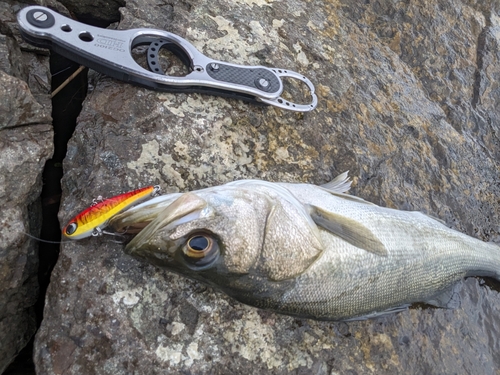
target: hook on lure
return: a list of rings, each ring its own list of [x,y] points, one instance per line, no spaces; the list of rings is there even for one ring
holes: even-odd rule
[[[93,201],[91,206],[74,217],[63,229],[62,233],[67,238],[76,240],[92,236],[99,236],[103,234],[115,234],[104,231],[110,219],[115,215],[125,210],[134,205],[147,200],[160,194],[161,189],[158,185],[145,187],[128,192],[106,199],[99,197]]]

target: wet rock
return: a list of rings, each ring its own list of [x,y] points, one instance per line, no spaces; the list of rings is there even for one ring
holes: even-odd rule
[[[41,173],[45,162],[52,152],[52,134],[50,110],[48,60],[46,56],[36,56],[32,53],[20,50],[21,39],[15,28],[15,3],[1,2],[0,7],[0,154],[0,200],[1,204],[0,217],[0,335],[0,374],[35,333],[36,325],[33,307],[38,295],[37,267],[38,263],[37,244],[23,233],[38,234],[41,224],[39,203],[37,202],[41,189]]]
[[[323,183],[347,169],[355,182],[352,193],[384,206],[423,211],[444,220],[452,227],[482,240],[499,242],[499,133],[496,110],[500,100],[496,86],[499,65],[496,8],[489,2],[476,3],[458,0],[355,4],[349,1],[198,1],[171,3],[168,31],[182,35],[210,57],[237,63],[283,67],[304,73],[316,84],[320,105],[312,113],[300,114],[205,95],[160,93],[127,85],[98,74],[94,90],[86,101],[65,161],[64,196],[60,217],[63,224],[99,195],[109,196],[150,184],[161,184],[167,192],[197,189],[243,178]],[[45,319],[37,336],[35,359],[39,374],[149,374],[172,373],[203,374],[304,374],[494,373],[500,366],[498,313],[500,306],[498,290],[472,277],[459,285],[461,307],[454,310],[416,308],[391,316],[363,322],[320,322],[292,318],[244,306],[211,288],[131,259],[122,253],[123,245],[104,237],[64,243],[46,300]],[[163,6],[131,0],[122,11],[121,28],[145,26],[164,28]]]

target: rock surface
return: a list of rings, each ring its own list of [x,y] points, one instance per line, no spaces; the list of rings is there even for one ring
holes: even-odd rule
[[[60,4],[64,5],[78,20],[97,26],[105,27],[111,23],[119,20],[120,14],[118,8],[125,5],[125,0],[60,0]]]
[[[174,1],[166,5],[128,0],[119,28],[144,27],[165,28],[186,38],[209,56],[236,63],[285,67],[305,74],[316,84],[320,106],[312,113],[300,114],[210,96],[160,93],[138,88],[98,75],[83,110],[65,161],[64,194],[60,217],[62,225],[99,195],[109,196],[150,184],[161,184],[166,192],[191,190],[245,178],[323,183],[347,169],[355,182],[352,193],[378,204],[401,209],[420,210],[440,218],[454,228],[483,240],[499,242],[500,152],[498,110],[500,99],[498,88],[500,23],[494,1],[477,2],[456,0],[353,3],[349,1],[212,0]],[[38,374],[332,374],[469,373],[498,374],[500,370],[499,286],[472,277],[459,285],[462,306],[455,310],[414,308],[399,314],[364,322],[320,322],[292,318],[244,306],[207,287],[127,257],[122,253],[123,245],[104,237],[64,243],[46,300],[45,319],[37,335],[35,358]]]
[[[51,156],[52,150],[51,106],[49,97],[50,81],[47,56],[38,56],[20,48],[28,46],[23,43],[16,29],[15,2],[0,2],[0,200],[1,204],[0,217],[0,301],[0,374],[4,370],[35,333],[36,325],[33,307],[38,295],[37,267],[38,263],[37,243],[26,237],[23,232],[35,234],[39,232],[41,223],[39,202],[36,201],[41,191],[41,174],[46,160]]]

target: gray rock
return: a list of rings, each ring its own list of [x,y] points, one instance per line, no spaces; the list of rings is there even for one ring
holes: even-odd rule
[[[125,5],[125,0],[61,0],[60,3],[64,5],[77,19],[98,26],[104,26],[119,20],[120,15],[118,8]]]
[[[41,173],[46,160],[51,156],[53,132],[51,126],[49,88],[48,59],[28,52],[22,52],[19,45],[20,37],[15,28],[14,3],[1,2],[0,7],[0,198],[1,206],[0,219],[0,316],[0,374],[5,369],[15,356],[26,344],[35,332],[36,324],[33,307],[38,295],[37,269],[38,265],[37,243],[25,236],[24,232],[35,234],[39,232],[41,223],[39,202],[37,202],[41,189]]]
[[[231,62],[288,68],[306,74],[316,85],[320,102],[315,112],[300,114],[210,96],[157,93],[97,75],[94,90],[86,101],[65,161],[64,194],[60,218],[63,225],[99,195],[109,196],[150,184],[160,184],[168,191],[186,191],[244,178],[323,183],[347,169],[355,182],[352,193],[383,206],[423,211],[444,220],[452,227],[482,240],[499,242],[500,190],[498,107],[498,38],[495,2],[441,1],[355,3],[348,1],[212,1],[174,2],[170,7],[131,0],[122,11],[121,28],[152,26],[182,35],[209,56]],[[38,374],[369,374],[496,373],[500,367],[499,289],[472,277],[458,286],[461,307],[455,310],[416,308],[377,320],[347,323],[301,320],[244,306],[213,289],[127,257],[110,236],[64,243],[47,295],[44,321],[36,339],[35,360]]]

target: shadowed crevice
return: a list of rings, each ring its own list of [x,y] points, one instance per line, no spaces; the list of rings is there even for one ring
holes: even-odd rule
[[[57,215],[59,208],[61,196],[61,179],[63,175],[62,163],[67,151],[67,144],[72,135],[87,92],[87,69],[81,73],[56,95],[52,99],[52,113],[54,133],[54,156],[46,162],[43,174],[43,186],[41,196],[42,218],[42,226],[40,236],[41,240],[56,241],[61,241],[61,232]],[[57,261],[59,253],[59,244],[52,244],[39,242],[39,267],[38,271],[39,297],[34,307],[36,315],[37,330],[42,322],[45,296],[50,280],[51,273]],[[51,53],[50,66],[52,77],[52,92],[72,74],[78,69],[79,64],[70,61],[55,53]],[[35,367],[32,359],[34,336],[27,345],[18,355],[15,360],[5,371],[4,375],[35,375]]]

